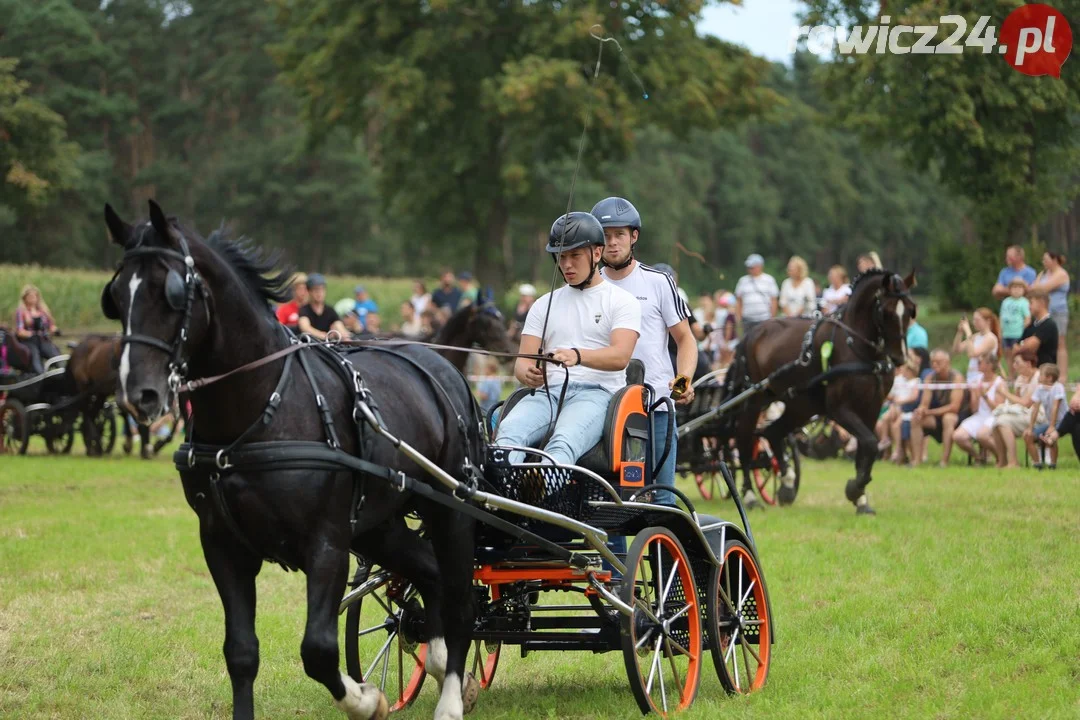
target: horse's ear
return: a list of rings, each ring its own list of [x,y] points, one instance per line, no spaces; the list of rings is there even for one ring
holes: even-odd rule
[[[132,232],[132,226],[122,220],[110,204],[106,203],[104,215],[106,223],[113,241],[122,247],[125,246]]]
[[[171,236],[167,219],[163,210],[153,199],[149,199],[149,216],[152,225],[162,239],[168,240]]]
[[[917,284],[916,274],[914,268],[907,277],[903,279],[903,281],[907,289],[910,290],[914,288]]]

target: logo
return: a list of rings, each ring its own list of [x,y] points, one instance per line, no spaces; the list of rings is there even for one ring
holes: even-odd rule
[[[594,322],[598,325],[602,317],[602,313],[596,313],[594,316]]]
[[[648,301],[648,297],[640,296],[636,296],[636,300],[637,299],[641,302],[646,302]]]
[[[1060,11],[1043,3],[1029,3],[1013,10],[1004,21],[999,39],[991,16],[980,16],[968,32],[968,19],[958,14],[940,16],[936,25],[891,25],[891,16],[883,15],[876,25],[846,28],[823,25],[792,28],[790,51],[795,52],[803,40],[809,52],[819,55],[834,53],[841,55],[878,54],[960,54],[966,51],[990,54],[996,49],[1014,69],[1029,76],[1050,75],[1059,78],[1062,65],[1071,52],[1072,34],[1068,21]],[[933,45],[940,30],[944,32],[944,39]]]

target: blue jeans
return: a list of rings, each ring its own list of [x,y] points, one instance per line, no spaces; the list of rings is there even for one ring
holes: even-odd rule
[[[543,449],[560,464],[573,464],[601,440],[604,421],[612,393],[599,385],[588,383],[570,383],[551,438]],[[550,394],[541,389],[519,401],[512,411],[501,420],[494,444],[534,447],[543,437],[556,414],[559,391],[553,388]],[[517,451],[509,454],[509,462],[518,463],[524,461],[524,452]]]

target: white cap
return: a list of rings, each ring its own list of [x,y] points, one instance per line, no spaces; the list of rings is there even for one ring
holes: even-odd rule
[[[518,289],[521,296],[528,296],[535,297],[537,293],[536,289],[533,285],[528,283],[523,283],[525,284],[520,285]]]

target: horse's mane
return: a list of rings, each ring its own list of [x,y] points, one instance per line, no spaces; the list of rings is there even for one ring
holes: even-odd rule
[[[860,293],[871,287],[872,283],[865,282],[874,278],[881,278],[894,274],[890,271],[885,269],[872,268],[856,276],[851,284],[851,298],[847,304],[849,306],[854,306],[856,299]]]
[[[267,254],[246,237],[241,236],[235,240],[231,239],[229,230],[222,225],[205,239],[204,243],[239,276],[244,288],[257,300],[264,305],[270,302],[282,303],[291,299],[291,287],[289,283],[292,273],[290,269],[279,267],[280,253],[275,252]]]

